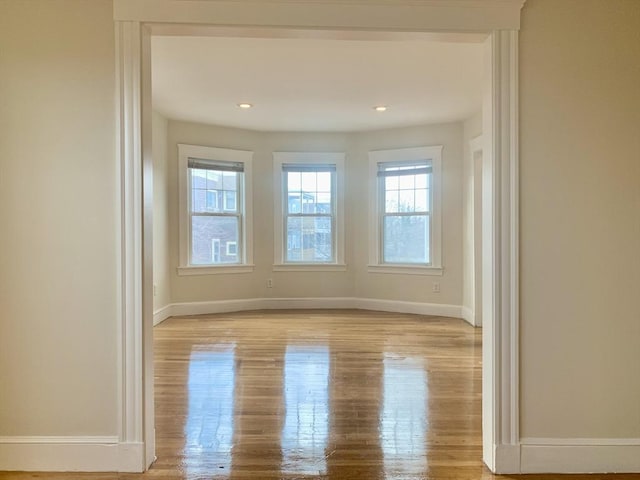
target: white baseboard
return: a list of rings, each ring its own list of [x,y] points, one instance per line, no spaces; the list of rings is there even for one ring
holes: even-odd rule
[[[155,326],[159,324],[171,316],[172,307],[171,303],[154,311],[153,316],[153,325]]]
[[[461,317],[468,323],[473,326],[475,326],[475,316],[473,310],[467,307],[463,306],[461,308]]]
[[[0,437],[0,471],[49,471],[116,472],[136,473],[144,471],[143,443],[119,443],[117,437],[86,436],[63,437],[27,436],[18,437]]]
[[[170,316],[180,316],[223,313],[254,310],[285,309],[359,309],[370,310],[461,318],[461,307],[456,305],[423,303],[373,299],[369,298],[335,297],[311,297],[307,298],[261,298],[199,302],[173,303],[154,313],[154,326]]]
[[[443,316],[457,318],[462,318],[461,307],[456,305],[412,302],[389,300],[384,300],[368,298],[356,298],[354,304],[353,308],[369,310],[404,313],[424,315]]]
[[[520,473],[521,457],[520,458],[521,452],[520,445],[497,445],[495,448],[495,458],[494,473],[499,474],[513,474]]]
[[[542,474],[546,473],[561,474],[618,473],[640,473],[640,439],[591,439],[571,438],[567,439],[547,438],[523,438],[519,445],[496,447],[496,456],[495,473],[504,474]]]

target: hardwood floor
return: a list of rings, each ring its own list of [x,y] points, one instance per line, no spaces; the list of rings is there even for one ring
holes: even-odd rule
[[[352,310],[348,311],[280,311],[239,313],[169,319],[155,328],[157,461],[147,474],[92,474],[0,473],[0,479],[84,479],[101,480],[188,479],[347,479],[351,480],[476,479],[508,478],[491,475],[481,462],[481,333],[460,320]],[[593,478],[640,479],[640,475],[599,476],[561,476],[565,478]],[[527,476],[527,480],[557,478],[553,476]]]

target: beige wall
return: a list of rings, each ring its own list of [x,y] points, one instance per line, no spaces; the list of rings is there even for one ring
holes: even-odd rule
[[[117,292],[116,221],[117,203],[114,152],[114,32],[111,1],[62,0],[58,1],[4,1],[0,3],[0,221],[3,230],[0,239],[0,436],[25,435],[117,435],[116,296]]]
[[[171,275],[171,301],[175,303],[263,297],[358,297],[430,303],[460,305],[462,295],[461,218],[462,125],[458,123],[352,134],[310,133],[267,133],[174,121],[169,121],[169,184]],[[177,143],[184,143],[254,151],[254,262],[256,266],[253,273],[221,275],[177,276],[176,269],[178,262],[178,186]],[[368,205],[369,201],[368,150],[443,144],[443,262],[446,273],[441,277],[427,277],[412,275],[371,274],[366,271],[368,260]],[[346,272],[272,272],[274,249],[273,188],[273,151],[334,151],[347,153],[345,178],[345,256],[348,267]],[[432,293],[432,281],[441,282],[441,293]],[[265,288],[268,277],[273,279],[273,289]]]
[[[524,437],[585,438],[640,438],[640,315],[638,307],[640,281],[640,2],[633,0],[530,0],[523,7],[520,56],[521,116],[521,432]]]
[[[639,2],[635,0],[528,0],[523,10],[520,57],[521,113],[521,422],[522,436],[568,438],[640,438],[640,377],[639,373],[640,320],[636,304],[640,285],[640,141]],[[0,89],[3,98],[0,113],[0,275],[0,386],[0,435],[113,435],[117,434],[116,386],[117,206],[114,145],[114,47],[111,2],[105,0],[0,1]],[[221,146],[240,147],[245,134],[229,131],[208,140]],[[171,294],[189,301],[210,294],[206,285],[189,294],[187,280]],[[199,126],[180,141],[195,142],[209,131]],[[258,228],[271,229],[269,215],[257,220]],[[246,287],[265,293],[261,277],[254,283]],[[242,280],[233,284],[244,295]],[[269,265],[265,259],[260,266],[264,274]],[[170,196],[170,215],[177,215]]]
[[[153,307],[155,311],[171,304],[170,290],[169,231],[169,200],[168,196],[169,190],[169,173],[167,153],[168,137],[168,122],[166,118],[154,111],[152,121],[152,133],[153,181],[153,268],[154,296]]]
[[[356,275],[355,295],[358,297],[454,305],[461,305],[462,293],[462,123],[456,123],[433,125],[359,133],[355,138],[355,155],[357,160],[347,173],[350,173],[354,210],[351,220],[355,228],[355,240],[353,244]],[[368,232],[369,184],[367,180],[368,158],[368,151],[420,146],[443,145],[442,160],[442,261],[444,272],[443,276],[393,275],[367,272],[368,256]],[[440,293],[433,293],[433,282],[440,282]]]

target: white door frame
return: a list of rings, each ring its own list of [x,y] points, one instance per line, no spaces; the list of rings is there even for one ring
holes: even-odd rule
[[[431,32],[448,32],[454,34],[486,34],[487,73],[483,114],[483,340],[483,458],[488,467],[496,473],[520,473],[518,346],[518,77],[518,33],[522,0],[355,0],[340,2],[333,0],[271,0],[232,2],[215,0],[113,0],[116,38],[117,162],[119,177],[121,239],[119,340],[120,416],[119,440],[123,457],[120,462],[122,471],[144,471],[154,460],[153,373],[152,342],[152,206],[150,40],[152,32],[190,35],[214,27],[233,33],[233,29],[258,30],[263,34],[329,31],[338,32],[424,34]]]
[[[473,278],[473,287],[472,291],[473,299],[473,310],[470,316],[472,325],[476,327],[482,327],[482,289],[478,287],[482,282],[482,252],[481,248],[482,244],[481,240],[482,232],[482,216],[481,211],[482,201],[482,166],[483,138],[481,134],[469,141],[469,158],[470,162],[468,166],[472,176],[472,186],[470,195],[473,200],[473,206],[471,214],[472,218],[473,246],[473,268],[471,274]]]

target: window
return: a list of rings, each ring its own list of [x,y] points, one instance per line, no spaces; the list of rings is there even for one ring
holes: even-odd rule
[[[226,255],[229,256],[237,256],[237,242],[233,241],[229,241],[226,245]]]
[[[185,275],[247,271],[252,271],[251,212],[251,166],[252,152],[178,144],[180,167],[180,261],[179,274]]]
[[[291,153],[275,152],[274,157],[275,187],[278,193],[275,197],[275,270],[345,270],[343,255],[344,238],[342,200],[342,191],[344,164],[344,153]]]
[[[371,199],[370,234],[371,241],[369,271],[383,273],[442,274],[441,259],[441,216],[440,195],[441,155],[442,147],[438,146],[376,151],[370,152]]]

